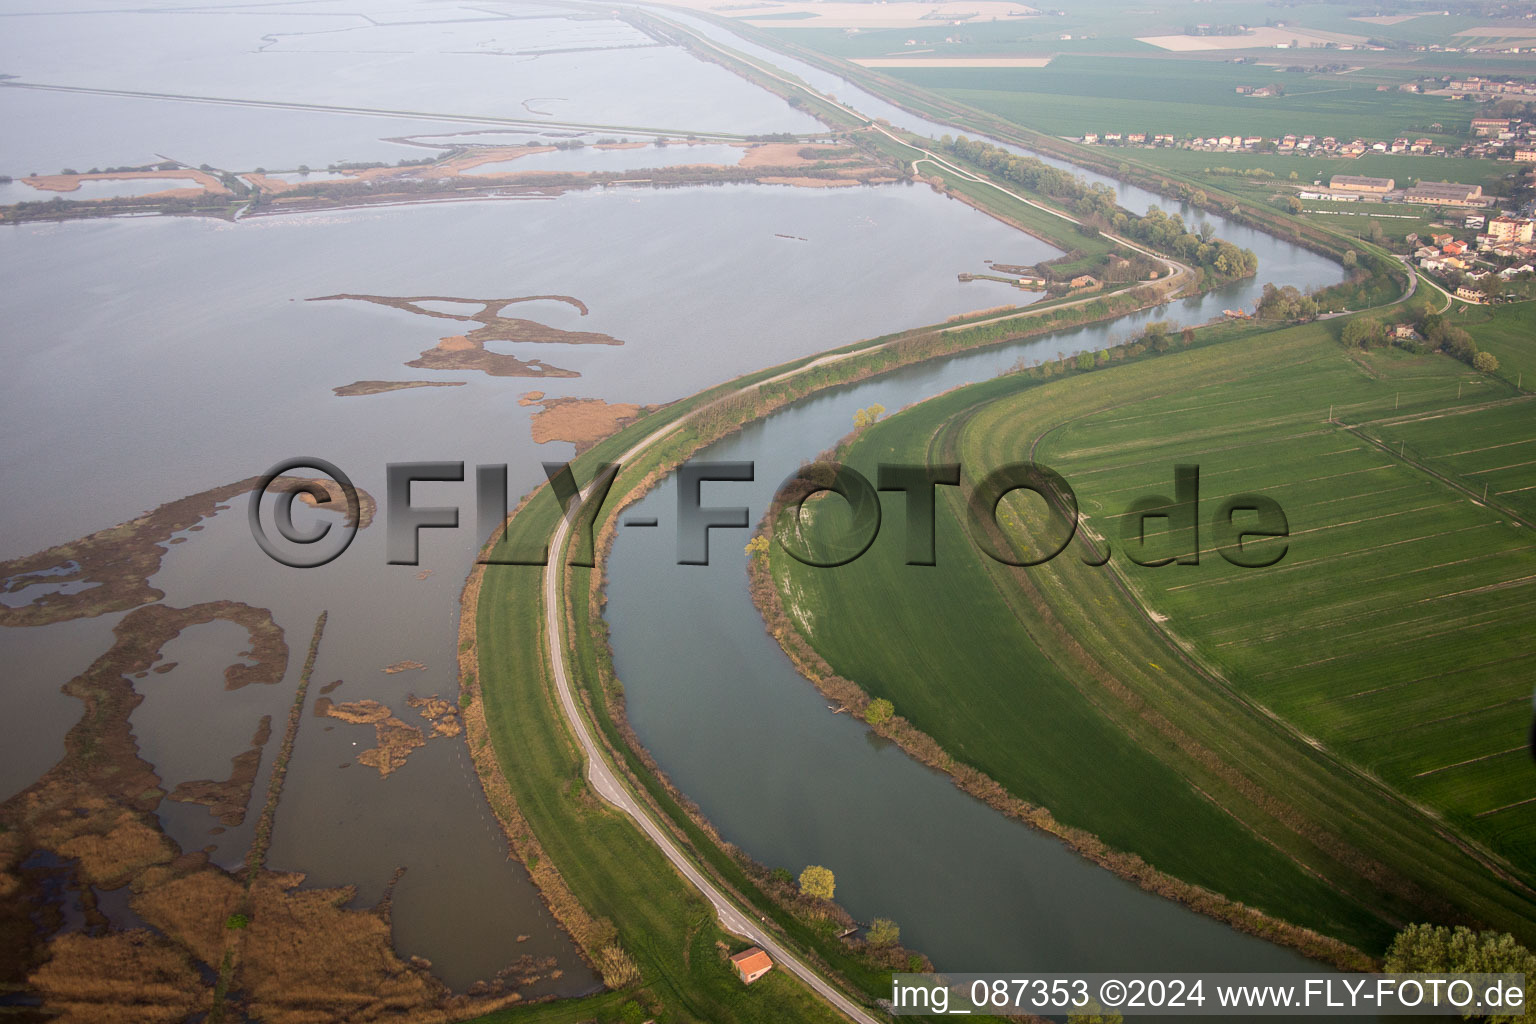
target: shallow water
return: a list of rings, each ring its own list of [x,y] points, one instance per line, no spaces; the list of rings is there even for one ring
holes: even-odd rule
[[[1029,263],[1053,255],[1048,247],[925,189],[893,186],[827,191],[740,186],[579,192],[542,203],[454,203],[215,222],[165,218],[23,226],[0,234],[0,266],[13,286],[0,299],[0,312],[29,328],[2,341],[11,372],[0,386],[0,428],[14,431],[0,462],[12,485],[0,535],[2,557],[15,557],[123,521],[172,498],[259,473],[280,459],[309,452],[333,461],[381,500],[386,462],[444,459],[508,464],[512,500],[544,478],[538,461],[570,457],[569,443],[533,444],[523,392],[649,403],[671,401],[756,367],[910,325],[1035,296],[992,282],[958,283],[956,273],[985,269],[984,259]],[[333,564],[299,571],[266,560],[249,536],[243,498],[171,546],[151,581],[174,607],[226,598],[272,609],[291,646],[289,676],[279,685],[224,692],[219,661],[239,649],[239,630],[205,626],[167,645],[175,671],[135,681],[148,696],[133,718],[147,757],[176,782],[229,776],[229,758],[246,749],[269,697],[278,733],[315,615],[330,612],[313,687],[342,678],[333,700],[381,700],[407,725],[427,725],[404,701],[409,694],[454,696],[457,596],[476,546],[473,483],[417,485],[415,502],[461,506],[463,530],[423,531],[421,567],[385,565],[383,515]],[[559,956],[568,973],[549,989],[571,994],[590,986],[489,816],[460,739],[432,738],[387,779],[354,758],[374,743],[372,727],[304,716],[268,859],[275,869],[305,871],[310,885],[357,885],[359,906],[374,903],[397,867],[408,869],[395,895],[395,934],[401,952],[426,956],[459,989],[528,952]],[[581,378],[544,380],[405,368],[402,363],[467,325],[356,301],[304,302],[338,292],[488,298],[567,293],[589,302],[590,316],[549,300],[513,305],[506,314],[622,338],[623,346],[504,345],[499,348],[581,371]],[[14,792],[54,762],[80,707],[56,688],[84,665],[39,657],[51,637],[101,636],[92,621],[0,633],[0,657],[32,663],[23,679],[39,715],[0,720],[0,782]],[[204,807],[163,801],[160,816],[177,841],[234,868],[248,849],[253,821],[222,831]],[[465,380],[467,385],[337,399],[330,388],[356,380]],[[255,791],[263,792],[276,737],[265,752]],[[389,675],[382,669],[405,659],[428,667]],[[508,245],[515,239],[561,239],[560,247]]]
[[[822,190],[736,185],[576,191],[550,201],[441,203],[214,222],[164,218],[27,225],[0,232],[0,315],[24,327],[0,338],[8,372],[0,382],[0,468],[7,480],[0,557],[15,557],[119,523],[171,499],[259,473],[278,460],[307,452],[333,461],[382,501],[385,463],[429,459],[508,464],[511,500],[543,480],[539,460],[569,458],[569,443],[533,444],[523,393],[663,403],[769,364],[972,310],[1038,298],[998,282],[958,282],[956,274],[1050,258],[1051,248],[919,186]],[[644,548],[627,538],[615,551],[612,618],[637,729],[675,780],[749,853],[769,863],[853,863],[851,844],[900,826],[898,794],[974,848],[973,879],[1007,911],[1055,923],[1082,890],[1083,919],[1111,931],[1116,917],[1148,948],[1205,950],[1215,925],[1139,893],[974,803],[894,750],[871,748],[825,711],[764,635],[738,575],[713,570],[637,611]],[[385,28],[360,30],[342,2],[322,2],[306,11],[20,19],[0,45],[7,71],[40,81],[416,111],[744,133],[819,129],[784,102],[674,48],[642,47],[511,57],[517,47],[626,46],[630,30],[617,22],[472,21],[458,8],[407,54],[384,52],[419,8],[394,2],[370,12]],[[226,598],[272,609],[292,651],[283,682],[229,694],[219,678],[241,639],[223,623],[190,631],[166,647],[177,669],[136,681],[147,698],[133,718],[146,755],[174,782],[225,776],[267,707],[290,700],[315,615],[330,613],[313,686],[343,680],[332,699],[383,701],[403,723],[425,727],[406,696],[453,693],[458,592],[477,546],[472,483],[417,485],[417,504],[458,504],[462,529],[423,531],[421,567],[386,565],[383,515],[337,562],[294,571],[260,556],[247,530],[244,497],[169,548],[152,582],[173,606]],[[268,858],[274,869],[305,871],[310,885],[357,885],[357,906],[376,902],[396,868],[395,938],[402,953],[425,956],[458,989],[528,952],[555,955],[568,972],[547,990],[568,994],[593,986],[491,820],[459,739],[431,738],[388,778],[355,761],[374,729],[305,713]],[[422,154],[387,137],[474,130],[447,122],[0,89],[0,111],[18,114],[21,172],[171,158],[241,170]],[[892,409],[957,382],[991,375],[1017,358],[1099,346],[1141,320],[1172,315],[1190,322],[1257,295],[1257,280],[1110,325],[903,372],[777,416],[736,441],[776,468],[813,455],[845,430],[852,405],[878,399]],[[0,633],[18,714],[0,720],[0,790],[16,792],[53,763],[80,708],[57,688],[110,646],[112,616]],[[506,378],[401,365],[467,325],[356,301],[306,302],[333,293],[491,298],[569,294],[589,304],[589,316],[553,301],[511,305],[505,314],[622,339],[623,346],[499,344],[493,348],[579,372],[571,379]],[[857,915],[891,913],[934,958],[977,966],[961,915],[942,920],[943,886],[910,886],[906,855],[850,872],[841,894]],[[164,801],[160,815],[171,835],[232,868],[248,849],[251,821],[218,834],[206,808]],[[1260,279],[1319,285],[1338,279],[1336,266],[1222,224],[1218,233],[1261,252]],[[710,615],[713,660],[659,680],[664,653],[689,614]],[[763,756],[761,799],[739,800],[744,777],[700,769],[730,741]],[[782,761],[789,749],[867,796],[859,813],[814,799],[818,781]],[[465,385],[338,399],[331,388],[362,380],[464,380]],[[116,38],[153,23],[156,38],[139,53],[105,58]],[[1289,964],[1288,955],[1242,939],[1232,962]],[[753,687],[724,702],[710,684],[723,674]],[[1088,942],[1088,929],[1053,936],[1058,951]],[[763,729],[739,731],[747,706]],[[255,785],[264,792],[273,738]],[[384,673],[402,659],[426,669]],[[68,57],[43,60],[69,38]]]

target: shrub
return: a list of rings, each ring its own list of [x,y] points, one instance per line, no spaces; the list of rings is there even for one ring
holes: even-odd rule
[[[891,701],[884,698],[874,698],[868,705],[865,712],[865,721],[872,725],[878,725],[890,720],[894,714],[894,706]]]

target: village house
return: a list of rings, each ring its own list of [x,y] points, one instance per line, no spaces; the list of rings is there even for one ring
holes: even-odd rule
[[[1466,301],[1477,303],[1483,300],[1484,294],[1478,289],[1463,285],[1457,288],[1455,294],[1457,298]]]
[[[1519,162],[1536,162],[1536,148],[1517,148],[1514,155],[1514,159]]]
[[[753,946],[743,952],[736,954],[730,958],[743,984],[750,984],[762,977],[772,968],[773,963],[768,954],[759,947]]]

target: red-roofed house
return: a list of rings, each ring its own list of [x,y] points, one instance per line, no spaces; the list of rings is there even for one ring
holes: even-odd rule
[[[750,984],[766,974],[773,966],[772,960],[764,950],[754,946],[730,958],[743,983]]]

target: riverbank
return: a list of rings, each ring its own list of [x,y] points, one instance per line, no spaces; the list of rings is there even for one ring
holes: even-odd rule
[[[461,700],[478,771],[509,835],[531,834],[541,848],[528,847],[552,907],[567,906],[572,895],[583,906],[611,914],[623,934],[625,922],[655,915],[629,878],[632,869],[616,853],[571,839],[590,833],[595,805],[582,779],[579,758],[572,760],[570,739],[549,734],[553,722],[535,723],[541,716],[559,716],[548,692],[547,667],[539,645],[510,645],[512,628],[527,636],[547,636],[550,626],[532,597],[542,576],[537,567],[480,566],[465,587],[461,609]],[[578,480],[600,463],[630,451],[599,524],[599,548],[605,555],[619,511],[651,488],[691,453],[769,412],[808,395],[939,356],[1004,343],[1069,326],[1113,318],[1167,301],[1163,290],[1140,285],[1123,293],[1077,300],[972,324],[951,324],[874,339],[749,375],[647,415],[579,457],[574,464]],[[634,787],[669,822],[677,841],[686,841],[715,877],[791,935],[798,931],[824,961],[868,982],[860,987],[872,998],[883,996],[884,974],[860,966],[840,942],[827,943],[766,894],[766,871],[723,843],[680,793],[667,785],[622,720],[621,690],[601,642],[601,564],[590,574],[573,570],[566,605],[572,621],[559,625],[572,639],[568,655],[577,660],[576,677],[586,689],[586,709]],[[510,517],[505,543],[522,549],[542,544],[559,519],[547,486],[539,489]],[[618,820],[623,849],[641,837]],[[611,875],[624,876],[627,896],[616,896]],[[559,867],[544,871],[545,851],[552,852]],[[573,929],[585,927],[580,917],[571,917]]]

